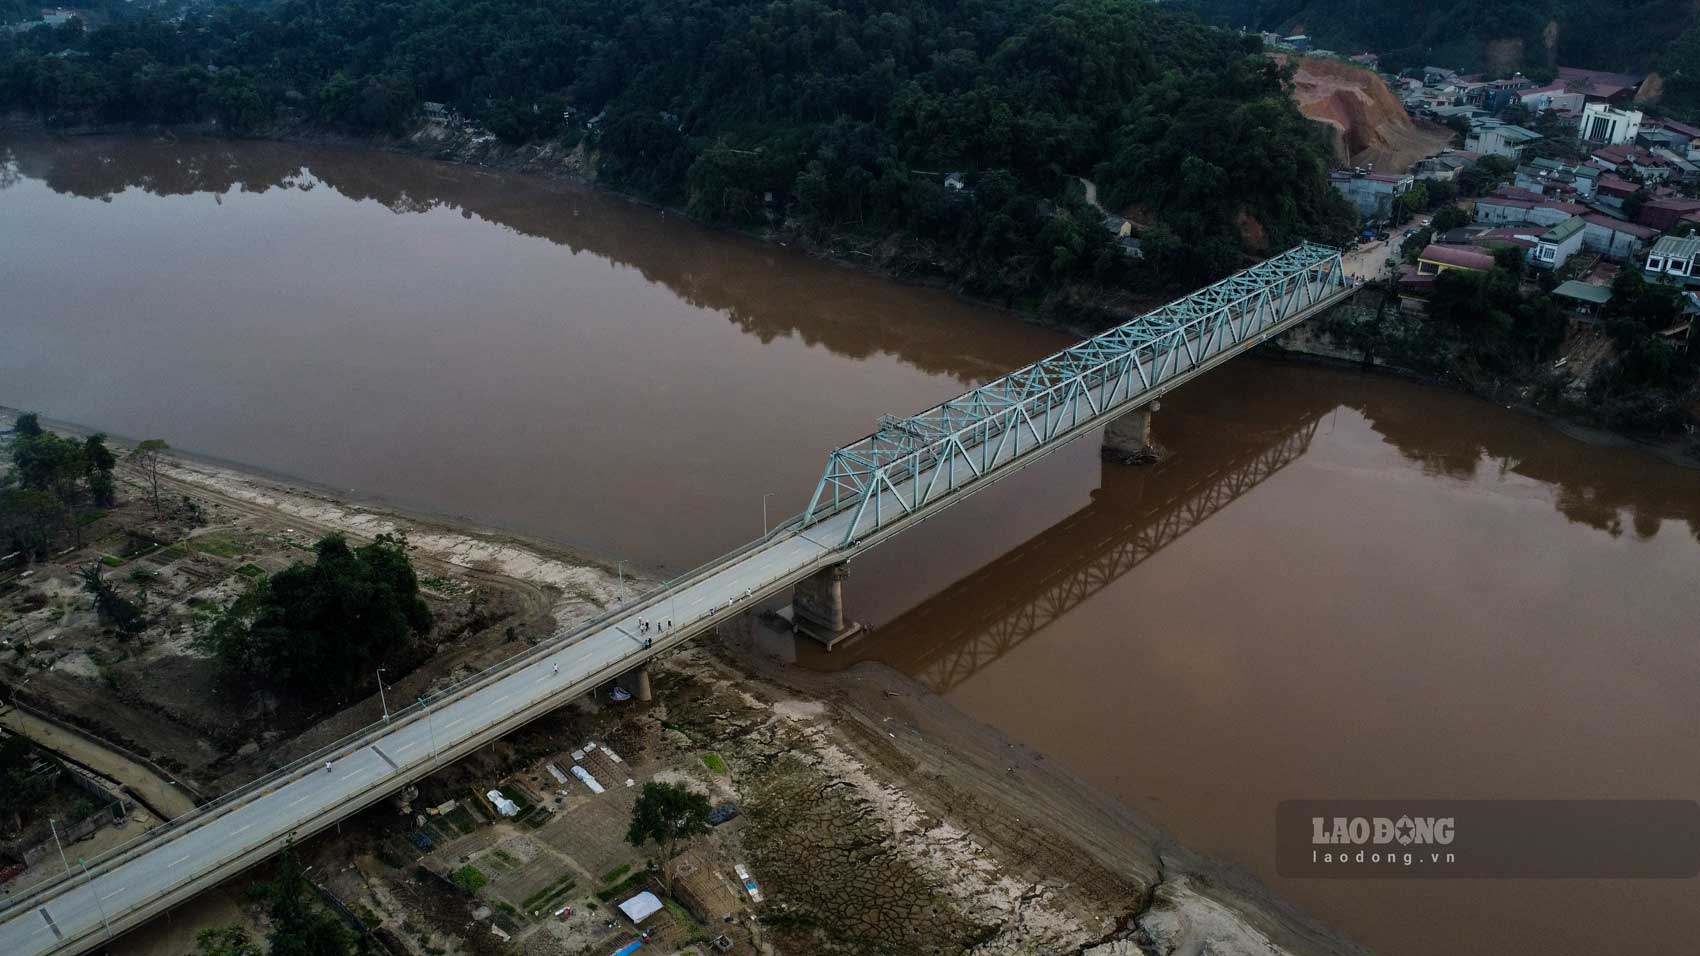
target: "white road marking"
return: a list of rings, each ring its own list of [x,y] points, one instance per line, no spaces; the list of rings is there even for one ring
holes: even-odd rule
[[[173,867],[190,859],[193,854],[186,854],[166,865],[169,867]]]

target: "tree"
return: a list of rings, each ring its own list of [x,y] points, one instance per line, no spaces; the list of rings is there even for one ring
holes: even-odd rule
[[[52,542],[54,529],[59,528],[64,521],[61,504],[51,493],[27,488],[0,489],[0,541],[8,542],[0,550],[16,549],[38,558],[46,556]]]
[[[1438,234],[1443,234],[1448,231],[1468,225],[1470,219],[1469,214],[1459,207],[1454,205],[1450,205],[1437,210],[1431,221],[1431,229]]]
[[[112,474],[117,461],[116,457],[106,445],[106,435],[98,433],[86,439],[83,447],[85,467],[85,481],[94,504],[110,508],[115,502],[115,486]]]
[[[205,928],[197,934],[195,949],[190,956],[265,956],[262,948],[250,938],[246,930],[238,926]]]
[[[32,412],[25,412],[18,416],[15,423],[14,430],[17,436],[24,439],[40,437],[44,431],[39,421],[39,414]]]
[[[433,617],[418,591],[417,577],[405,553],[405,540],[384,534],[362,548],[351,549],[343,536],[332,534],[316,542],[314,564],[297,563],[263,581],[228,608],[199,642],[225,663],[264,682],[322,698],[339,694],[362,682],[380,662],[429,630]]]
[[[671,866],[677,843],[708,831],[707,818],[711,808],[707,797],[680,784],[660,783],[646,783],[633,808],[631,821],[626,839],[631,846],[640,847],[651,841],[661,849],[661,862],[664,878],[671,884]]]
[[[139,468],[148,482],[151,503],[156,516],[160,511],[160,475],[162,466],[166,463],[165,454],[171,448],[164,440],[155,438],[143,441],[134,448],[127,459]]]
[[[253,888],[251,896],[266,908],[270,924],[268,940],[270,956],[347,956],[356,949],[356,936],[335,914],[314,903],[312,889],[292,847],[287,845],[276,861],[272,879]]]
[[[50,776],[32,772],[39,757],[28,741],[18,735],[8,735],[0,739],[0,814],[10,818],[12,830],[22,830],[25,812],[29,810],[51,790]]]
[[[92,563],[79,570],[78,574],[87,589],[94,595],[98,619],[115,626],[121,635],[128,636],[139,633],[147,627],[146,617],[137,605],[117,593],[103,578],[100,564]]]

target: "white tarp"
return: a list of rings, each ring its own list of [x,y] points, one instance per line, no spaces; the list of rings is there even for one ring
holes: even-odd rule
[[[571,768],[571,772],[589,788],[594,794],[600,794],[604,792],[604,787],[586,770],[581,766],[576,764]]]
[[[486,793],[487,798],[494,804],[500,814],[505,817],[513,817],[519,813],[519,806],[510,800],[499,790],[494,789]]]
[[[565,784],[568,780],[567,775],[552,763],[547,765],[546,769],[553,776],[557,783]]]
[[[619,904],[619,909],[635,924],[640,923],[645,919],[662,909],[663,905],[653,892],[645,891]]]

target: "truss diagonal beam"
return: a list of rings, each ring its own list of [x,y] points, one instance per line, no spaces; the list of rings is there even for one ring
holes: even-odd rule
[[[1145,402],[1233,350],[1252,343],[1356,291],[1336,248],[1306,243],[1114,328],[911,417],[882,416],[874,433],[833,452],[802,520],[804,528],[852,508],[853,516],[837,545],[843,548],[981,482],[1014,463]]]

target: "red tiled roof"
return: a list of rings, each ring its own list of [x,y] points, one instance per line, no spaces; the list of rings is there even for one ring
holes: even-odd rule
[[[1643,239],[1651,238],[1658,235],[1658,230],[1628,222],[1616,220],[1598,213],[1583,214],[1584,221],[1590,224],[1611,229],[1617,232]]]
[[[1645,77],[1641,75],[1561,66],[1556,69],[1559,79],[1565,81],[1577,81],[1614,84],[1622,86],[1634,86],[1640,84]]]
[[[1435,244],[1429,244],[1420,254],[1419,259],[1470,270],[1481,271],[1491,270],[1495,264],[1493,256],[1473,249]]]
[[[1700,138],[1700,127],[1698,127],[1667,118],[1666,117],[1649,118],[1643,126],[1648,127],[1667,129],[1694,138]]]
[[[1632,183],[1617,176],[1607,174],[1601,176],[1596,186],[1596,192],[1622,197],[1626,197],[1635,193],[1640,187],[1636,184]]]

